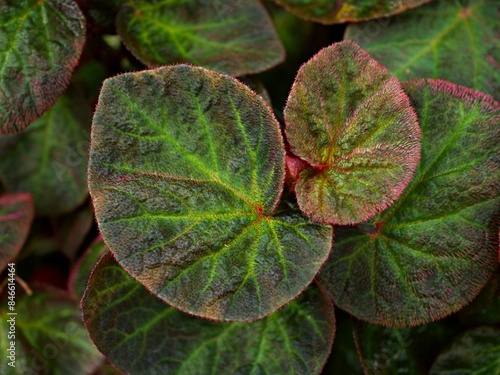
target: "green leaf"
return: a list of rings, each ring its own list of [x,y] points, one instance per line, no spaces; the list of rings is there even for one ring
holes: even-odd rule
[[[418,80],[404,85],[418,115],[422,129],[422,157],[414,179],[397,202],[369,222],[354,227],[337,229],[332,255],[321,275],[335,303],[358,318],[373,323],[395,327],[411,326],[439,319],[461,308],[473,299],[488,281],[497,266],[498,258],[498,236],[500,200],[497,187],[500,176],[498,145],[500,141],[500,104],[487,95],[443,81],[435,80]]]
[[[463,336],[456,340],[450,348],[440,355],[432,367],[430,373],[432,375],[462,375],[473,374],[496,375],[500,374],[500,329],[491,327],[482,327],[466,332]]]
[[[16,297],[15,311],[17,315],[7,315],[7,298],[1,300],[0,315],[2,322],[0,326],[0,345],[2,352],[0,359],[0,373],[7,375],[15,374],[32,375],[81,375],[91,374],[101,365],[103,358],[91,341],[83,324],[80,310],[76,302],[68,297],[67,294],[57,289],[50,288],[36,288],[31,296],[25,295]],[[9,365],[10,346],[14,341],[15,351],[15,368]],[[13,318],[15,322],[15,337],[8,337],[10,324],[8,320]]]
[[[284,60],[284,50],[271,22],[270,18],[262,4],[256,0],[223,1],[203,0],[174,0],[170,1],[150,0],[130,0],[127,6],[123,6],[117,17],[117,29],[124,43],[137,58],[150,67],[182,62],[187,62],[236,76],[255,73],[268,69]]]
[[[80,258],[75,265],[68,279],[68,291],[79,300],[81,299],[85,291],[89,277],[94,267],[99,260],[108,250],[102,241],[102,239],[97,239],[90,247]]]
[[[439,78],[482,91],[493,96],[498,100],[500,96],[500,23],[498,19],[499,6],[497,0],[473,0],[461,1],[435,0],[426,5],[389,19],[382,27],[365,23],[350,25],[347,29],[345,37],[356,41],[401,80],[417,78]]]
[[[418,327],[395,329],[365,323],[353,319],[352,326],[359,357],[363,365],[365,374],[376,375],[402,374],[417,375],[426,375],[439,352],[449,345],[450,341],[458,332],[456,325],[447,321],[435,322]]]
[[[298,295],[311,281],[329,254],[332,238],[332,228],[314,223],[287,204],[275,212],[283,188],[284,172],[284,147],[278,124],[264,100],[235,79],[203,68],[180,65],[124,75],[105,80],[94,119],[89,168],[89,185],[99,226],[104,240],[122,266],[134,277],[160,298],[177,308],[195,315],[223,320],[253,320],[271,313]]]
[[[55,216],[71,211],[84,202],[87,196],[86,174],[89,139],[89,126],[91,122],[91,109],[82,97],[72,92],[63,95],[51,109],[22,133],[0,138],[0,179],[9,191],[20,192],[30,192],[34,198],[36,214],[40,216]]]
[[[343,0],[274,0],[279,4],[300,17],[325,24],[341,23],[348,21],[356,21],[383,17],[402,12],[409,8],[414,8],[431,0]]]
[[[7,265],[10,261],[14,260],[21,249],[27,238],[32,221],[34,217],[34,210],[32,198],[29,194],[5,194],[0,197],[0,272],[4,270]]]
[[[292,152],[310,164],[300,175],[296,187],[297,199],[301,210],[316,221],[333,224],[352,224],[366,220],[392,204],[411,180],[419,160],[421,135],[416,116],[398,80],[354,43],[345,41],[324,49],[302,66],[292,87],[285,111],[286,133]]]
[[[314,285],[279,311],[261,320],[250,323],[230,322],[214,322],[190,316],[166,305],[153,296],[122,269],[108,252],[101,260],[93,271],[82,304],[84,320],[93,341],[112,363],[124,372],[132,374],[176,374],[180,375],[233,374],[319,374],[330,352],[333,340],[335,323],[332,305],[322,287]]]
[[[85,39],[85,19],[74,0],[5,0],[0,2],[0,135],[18,133],[40,116],[53,105],[69,83],[71,74],[79,59]]]

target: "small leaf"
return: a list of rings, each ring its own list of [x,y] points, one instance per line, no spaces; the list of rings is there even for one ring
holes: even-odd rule
[[[319,374],[330,352],[333,340],[335,323],[332,305],[322,287],[311,286],[295,300],[276,313],[256,322],[249,323],[231,322],[214,322],[190,316],[166,305],[153,296],[122,269],[108,252],[100,261],[92,273],[82,304],[84,320],[93,341],[112,363],[124,372],[132,374],[176,374],[180,375],[231,374]]]
[[[401,80],[420,78],[440,78],[484,92],[500,100],[500,23],[498,19],[498,0],[475,0],[461,1],[435,0],[426,5],[389,19],[385,23],[382,27],[368,23],[350,25],[347,29],[345,37],[356,41],[374,58],[379,61]]]
[[[79,59],[85,39],[85,19],[74,0],[0,0],[0,135],[18,133],[40,116],[53,105],[69,83],[71,74]]]
[[[171,305],[195,315],[223,320],[253,320],[271,313],[298,295],[311,281],[329,254],[332,238],[332,228],[314,223],[287,203],[275,212],[283,187],[284,173],[284,147],[278,124],[264,100],[235,79],[203,68],[180,65],[124,75],[105,80],[94,119],[89,169],[89,184],[97,219],[104,241],[124,268],[152,292]]]
[[[30,192],[35,202],[36,214],[40,216],[54,216],[69,212],[84,202],[87,197],[87,189],[86,174],[89,139],[89,132],[88,128],[91,122],[91,109],[84,99],[75,93],[71,92],[63,95],[51,109],[22,133],[0,138],[0,178],[9,191],[20,192]]]
[[[353,334],[358,352],[365,374],[376,375],[404,374],[423,375],[427,374],[438,353],[448,346],[451,340],[459,331],[455,325],[447,321],[435,322],[418,327],[398,329],[369,324],[353,319]]]
[[[5,194],[0,197],[0,272],[4,270],[7,265],[10,261],[14,260],[21,249],[27,238],[32,221],[34,217],[34,210],[32,198],[29,194]]]
[[[491,327],[481,327],[476,329],[468,331],[461,337],[455,341],[451,347],[439,356],[430,371],[430,375],[479,374],[500,374],[500,329]]]
[[[428,0],[352,0],[274,0],[279,4],[300,17],[325,24],[341,23],[348,21],[355,21],[371,19],[390,15],[402,12],[409,8],[414,8],[431,0]]]
[[[421,162],[413,180],[395,204],[369,222],[353,228],[340,228],[336,230],[336,239],[332,254],[321,275],[335,303],[358,318],[372,323],[395,327],[412,326],[439,319],[462,308],[475,297],[488,281],[497,267],[498,237],[500,198],[498,192],[500,173],[498,154],[500,139],[500,104],[487,95],[440,80],[418,80],[404,85],[418,114],[423,133]]]
[[[101,239],[97,239],[81,257],[75,265],[68,279],[68,291],[79,300],[81,299],[87,286],[88,280],[92,270],[99,260],[108,250]]]
[[[270,68],[284,60],[284,50],[271,22],[270,18],[262,4],[256,0],[225,1],[197,0],[184,1],[178,0],[163,2],[156,0],[141,1],[131,0],[127,6],[123,6],[117,17],[117,30],[125,44],[137,58],[150,67],[182,62],[186,62],[207,67],[225,73],[236,76],[260,72]]]
[[[417,165],[420,153],[420,129],[414,112],[407,97],[397,79],[354,43],[345,41],[324,49],[302,66],[292,87],[285,111],[286,133],[292,152],[310,164],[300,175],[296,188],[298,202],[301,210],[316,221],[333,224],[352,224],[366,220],[387,207],[399,196],[410,181]]]
[[[83,324],[80,310],[76,302],[68,297],[67,294],[57,289],[36,287],[32,296],[24,295],[16,298],[15,311],[18,315],[7,315],[7,298],[1,300],[0,317],[3,323],[0,327],[0,336],[2,340],[2,356],[0,356],[0,373],[8,375],[12,374],[35,375],[65,375],[69,374],[84,375],[93,373],[103,362],[103,358],[91,341]],[[15,368],[8,365],[11,341],[15,342]],[[8,337],[10,324],[8,319],[13,319],[15,323],[15,338]]]

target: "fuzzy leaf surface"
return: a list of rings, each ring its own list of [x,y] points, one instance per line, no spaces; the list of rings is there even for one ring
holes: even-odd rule
[[[153,296],[140,284],[132,279],[108,253],[100,261],[92,273],[82,304],[85,322],[93,341],[112,363],[126,373],[157,374],[175,373],[179,375],[232,374],[318,374],[325,363],[332,346],[335,323],[332,305],[322,287],[313,285],[297,298],[279,311],[261,320],[252,323],[230,322],[213,322],[188,315],[166,305]]]
[[[441,318],[461,308],[473,299],[488,281],[497,267],[498,237],[500,198],[498,189],[500,178],[498,147],[500,140],[500,104],[489,96],[448,82],[436,80],[418,80],[404,85],[419,118],[423,133],[421,162],[413,180],[396,203],[370,221],[354,227],[338,228],[332,256],[320,275],[335,303],[358,318],[372,323],[394,327],[412,326]]]
[[[428,4],[389,19],[382,28],[363,23],[350,25],[346,32],[346,38],[355,40],[360,46],[368,51],[372,57],[379,61],[401,80],[420,78],[437,78],[446,80],[481,91],[500,99],[500,23],[498,17],[500,8],[497,0],[478,0],[458,1],[434,0]]]
[[[5,0],[0,2],[0,135],[18,133],[49,109],[63,92],[69,83],[71,74],[79,59],[85,39],[85,19],[74,0]]]
[[[80,310],[77,303],[65,293],[58,289],[36,287],[32,296],[24,295],[16,298],[15,315],[16,328],[15,337],[16,356],[15,367],[9,367],[7,355],[11,340],[8,339],[9,325],[6,321],[14,315],[8,315],[7,302],[6,298],[1,301],[0,317],[5,323],[0,326],[0,345],[5,355],[0,356],[0,373],[7,375],[65,375],[69,374],[84,375],[93,373],[103,362],[103,358],[90,339],[87,331],[83,324]]]
[[[500,374],[500,329],[491,327],[481,327],[476,329],[469,331],[455,341],[450,348],[439,356],[430,371],[431,375],[462,375],[470,374],[485,375],[490,374],[495,375]]]
[[[332,224],[352,224],[367,220],[393,203],[411,180],[419,160],[421,134],[416,115],[398,80],[353,42],[345,41],[324,49],[302,66],[292,87],[285,110],[286,133],[292,152],[310,164],[300,175],[295,189],[300,209],[316,221]]]
[[[221,1],[203,0],[176,0],[170,1],[148,0],[130,0],[127,5],[122,7],[117,17],[117,30],[125,44],[137,58],[150,67],[186,62],[202,66],[235,76],[260,72],[272,67],[284,60],[284,50],[270,18],[262,4],[256,0]]]
[[[35,211],[38,216],[54,216],[70,212],[83,202],[88,195],[86,174],[89,142],[89,128],[92,113],[90,106],[86,103],[84,98],[73,92],[64,94],[46,114],[37,120],[24,132],[0,138],[0,179],[9,191],[18,192],[28,192],[32,194],[35,204]]]
[[[0,197],[0,272],[4,270],[8,263],[16,257],[26,240],[34,217],[34,210],[32,198],[29,194],[5,194]]]
[[[325,24],[341,23],[349,21],[357,21],[389,16],[390,15],[403,12],[409,8],[414,8],[431,0],[333,0],[274,0],[288,10],[300,17]]]
[[[296,209],[285,204],[276,211],[284,180],[284,147],[278,124],[264,100],[235,79],[203,68],[180,65],[132,74],[125,74],[105,81],[93,123],[89,170],[89,184],[97,219],[104,241],[125,269],[157,296],[179,309],[200,316],[223,320],[252,320],[270,314],[301,292],[310,282],[328,256],[331,246],[332,228],[312,222]]]

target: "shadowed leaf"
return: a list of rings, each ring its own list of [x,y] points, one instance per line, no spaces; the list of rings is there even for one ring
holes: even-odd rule
[[[291,91],[284,113],[286,122],[286,133],[292,152],[310,164],[300,175],[295,189],[301,210],[317,221],[334,224],[352,224],[366,220],[392,204],[411,180],[419,159],[420,147],[420,128],[408,98],[397,79],[354,43],[345,41],[324,49],[301,67]]]
[[[260,72],[280,63],[284,58],[284,50],[265,9],[258,0],[244,0],[232,1],[192,0],[188,1],[180,0],[167,1],[151,0],[146,1],[130,0],[127,6],[123,6],[117,17],[117,29],[125,44],[137,58],[150,67],[182,62],[189,62],[236,76]]]
[[[500,139],[500,104],[487,95],[442,81],[430,80],[418,80],[404,85],[418,115],[422,129],[422,157],[414,179],[396,203],[370,221],[351,228],[338,228],[332,256],[320,275],[335,303],[361,320],[388,326],[399,327],[416,325],[441,318],[461,308],[473,299],[488,281],[497,266],[499,213],[500,203],[498,184],[500,177],[498,146]]]
[[[389,19],[383,28],[373,28],[364,23],[349,26],[345,37],[356,41],[376,59],[402,80],[417,78],[439,78],[482,91],[493,96],[498,100],[500,96],[500,23],[498,18],[500,10],[499,2],[495,0],[475,0],[461,1],[435,0],[426,5]]]
[[[309,284],[329,254],[332,238],[332,228],[312,222],[292,206],[285,204],[275,212],[283,186],[284,174],[284,147],[278,124],[264,100],[233,78],[202,68],[180,65],[132,74],[124,74],[105,81],[94,119],[89,169],[89,184],[98,223],[104,240],[119,262],[134,277],[160,298],[180,309],[196,315],[224,320],[253,320],[271,313],[292,299]]]
[[[84,99],[75,93],[71,92],[61,96],[55,106],[22,133],[0,138],[0,178],[9,191],[22,192],[30,192],[34,198],[36,214],[40,216],[54,216],[69,212],[82,203],[87,198],[87,189],[86,174],[89,139],[89,126],[91,122],[91,109]]]
[[[495,375],[500,374],[500,329],[491,327],[482,327],[467,332],[461,337],[456,340],[451,347],[439,356],[430,371],[430,375],[462,375],[473,374]]]
[[[81,54],[85,38],[85,20],[74,0],[0,0],[0,135],[18,133],[40,116],[53,105],[69,83],[72,72]]]
[[[0,272],[4,270],[7,265],[10,261],[14,260],[27,238],[34,215],[34,210],[32,198],[29,194],[5,194],[0,197]]]
[[[297,298],[279,311],[261,320],[251,323],[227,322],[214,322],[190,316],[168,306],[153,296],[122,269],[108,252],[100,261],[92,273],[82,304],[85,322],[93,341],[112,363],[126,373],[195,375],[216,374],[319,374],[331,349],[335,324],[332,305],[322,287],[313,285]]]
[[[274,0],[279,4],[300,17],[325,24],[341,23],[348,21],[356,21],[382,17],[402,12],[409,8],[414,8],[431,0]]]
[[[66,293],[53,288],[46,288],[37,287],[32,296],[24,295],[16,298],[15,315],[7,315],[7,298],[1,300],[0,317],[4,323],[0,325],[0,346],[3,351],[0,361],[0,373],[7,375],[21,374],[26,375],[85,375],[93,373],[103,362],[103,358],[90,339],[82,321],[81,312],[76,302],[68,297]],[[9,366],[8,350],[11,340],[15,341],[15,367]],[[8,339],[8,330],[11,325],[6,322],[14,317],[16,326],[15,339]]]

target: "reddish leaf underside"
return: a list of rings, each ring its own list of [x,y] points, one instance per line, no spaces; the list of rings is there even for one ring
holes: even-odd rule
[[[286,122],[286,133],[292,152],[310,164],[301,172],[296,187],[297,198],[301,210],[316,221],[332,224],[354,224],[368,219],[392,204],[411,180],[419,160],[421,134],[415,113],[398,80],[352,41],[344,41],[324,49],[301,67],[291,90],[284,113]]]
[[[34,217],[34,207],[32,198],[29,194],[21,193],[16,194],[6,194],[0,197],[0,272],[4,269],[10,261],[16,257],[27,238],[32,221]]]
[[[72,72],[80,57],[85,39],[85,19],[74,0],[16,0],[16,1],[0,1],[0,135],[18,133],[39,117],[54,104],[69,83]]]
[[[500,172],[498,154],[500,139],[500,104],[488,95],[440,80],[419,80],[403,84],[418,115],[422,129],[422,157],[415,177],[398,201],[393,205],[370,221],[352,228],[338,228],[332,256],[324,267],[321,275],[335,303],[358,318],[373,323],[393,327],[412,326],[442,318],[460,309],[472,300],[486,284],[498,265],[498,235],[500,203],[499,190]]]

